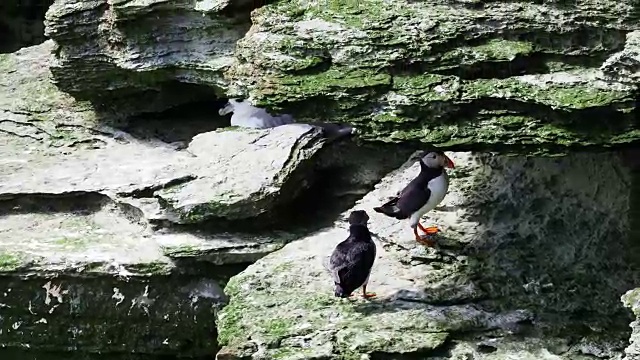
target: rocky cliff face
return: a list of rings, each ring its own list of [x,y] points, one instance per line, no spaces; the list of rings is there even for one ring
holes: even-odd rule
[[[638,139],[637,118],[638,23],[637,6],[634,1],[525,2],[435,1],[277,1],[248,3],[240,1],[80,1],[58,1],[47,15],[47,33],[58,45],[53,73],[61,89],[85,99],[104,104],[106,97],[134,93],[147,98],[136,111],[212,96],[203,89],[213,89],[219,96],[243,96],[274,111],[291,112],[301,119],[334,119],[358,124],[364,130],[362,139],[398,142],[412,141],[436,145],[513,150],[528,146],[530,151],[560,151],[567,146],[609,146],[632,143]],[[176,90],[175,81],[203,86],[190,92],[188,99]]]
[[[379,295],[375,300],[339,300],[332,296],[333,283],[322,264],[335,245],[348,236],[345,223],[349,210],[329,229],[315,233],[261,259],[230,281],[225,290],[232,300],[219,317],[220,341],[224,346],[217,359],[355,359],[363,355],[371,359],[504,359],[569,359],[593,357],[610,358],[622,353],[630,315],[620,305],[620,295],[639,281],[638,253],[629,251],[637,239],[628,238],[629,218],[618,215],[628,213],[630,175],[614,154],[574,155],[559,159],[533,159],[455,153],[452,157],[458,168],[451,173],[452,189],[440,208],[428,217],[428,222],[444,229],[437,249],[426,249],[416,243],[408,226],[370,210],[401,189],[418,171],[418,165],[413,160],[386,177],[351,210],[366,210],[371,216],[370,229],[376,235],[379,251],[368,288]],[[615,182],[596,183],[601,173],[617,173]]]
[[[510,2],[462,1],[268,1],[56,0],[46,14],[46,33],[0,43],[0,114],[0,282],[4,289],[0,311],[0,344],[8,357],[22,351],[77,351],[69,356],[179,356],[226,359],[588,359],[636,359],[636,336],[629,328],[636,293],[626,291],[638,286],[640,271],[638,144],[639,9],[636,1]],[[448,150],[456,163],[449,195],[427,219],[442,229],[436,250],[418,247],[407,224],[375,213],[371,209],[402,188],[417,170],[414,151],[427,144]],[[345,235],[345,217],[352,209],[368,210],[379,251],[370,286],[380,296],[371,302],[335,300],[322,261]],[[228,119],[216,114],[228,97],[242,97],[273,112],[292,113],[300,121],[340,121],[357,125],[357,136],[330,143],[320,130],[300,123],[266,130],[230,129]],[[10,53],[15,47],[34,44],[46,35],[51,40]]]

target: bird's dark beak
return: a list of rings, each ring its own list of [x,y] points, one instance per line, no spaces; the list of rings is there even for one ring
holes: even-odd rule
[[[444,158],[445,156],[445,167],[450,168],[454,168],[454,164],[452,160],[448,157],[445,154]]]

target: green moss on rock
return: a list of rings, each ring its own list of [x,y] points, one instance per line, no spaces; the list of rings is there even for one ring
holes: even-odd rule
[[[6,253],[0,253],[0,272],[9,272],[17,270],[23,263],[23,260],[17,254],[5,252]]]
[[[560,8],[546,4],[499,2],[457,5],[399,1],[392,4],[378,0],[311,3],[296,0],[273,2],[253,12],[253,31],[238,43],[236,52],[242,60],[231,67],[227,74],[228,80],[259,105],[277,112],[291,113],[300,121],[329,120],[355,124],[363,141],[422,142],[437,146],[452,146],[529,152],[534,147],[547,154],[564,152],[567,147],[588,145],[609,146],[639,142],[635,123],[637,88],[601,80],[600,64],[607,54],[620,50],[625,33],[636,20],[613,2],[604,4],[597,13],[586,4],[579,4],[576,9]],[[545,23],[532,15],[551,12],[557,15],[557,21]],[[577,18],[596,24],[609,23],[611,27],[587,26]],[[483,130],[482,123],[497,124]],[[525,120],[519,129],[513,124]],[[494,128],[499,134],[487,134]],[[248,86],[247,77],[255,80]],[[621,20],[611,25],[612,18]]]
[[[382,86],[385,87],[391,85],[391,75],[380,73],[372,70],[360,69],[334,68],[318,74],[305,76],[285,75],[269,79],[264,83],[262,92],[266,98],[268,96],[270,103],[275,99],[284,102],[308,99],[339,91],[351,92],[366,91]],[[260,98],[256,101],[260,104]]]
[[[471,64],[483,61],[510,61],[514,59],[518,56],[527,56],[534,52],[534,44],[524,41],[515,41],[503,39],[492,39],[484,44],[476,46],[463,46],[447,52],[442,55],[439,61],[444,65],[452,64],[456,66],[462,64]]]
[[[542,79],[517,77],[506,79],[483,79],[467,82],[463,86],[461,100],[484,98],[512,99],[520,101],[537,103],[545,105],[555,109],[561,108],[578,109],[595,108],[628,104],[629,107],[633,107],[634,95],[631,91],[622,91],[611,89],[598,88],[586,82],[578,83],[543,83]],[[569,72],[566,76],[572,76]]]

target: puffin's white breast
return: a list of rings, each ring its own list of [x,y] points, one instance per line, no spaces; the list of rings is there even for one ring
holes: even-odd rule
[[[429,211],[433,210],[444,198],[448,192],[449,181],[447,173],[443,170],[443,174],[429,181],[428,186],[427,186],[431,193],[429,198],[426,204],[419,209],[416,213],[412,214],[410,220],[412,226],[415,226],[421,217],[423,215]]]

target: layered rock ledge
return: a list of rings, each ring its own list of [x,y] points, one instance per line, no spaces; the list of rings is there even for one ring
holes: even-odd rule
[[[230,280],[225,290],[231,301],[220,313],[218,322],[219,340],[223,347],[217,359],[398,359],[409,358],[454,359],[464,358],[483,359],[544,359],[609,358],[621,355],[628,337],[629,315],[619,302],[619,296],[639,281],[638,251],[629,232],[632,220],[628,215],[631,174],[616,153],[580,154],[556,159],[512,157],[454,152],[455,170],[451,172],[451,190],[440,207],[425,220],[442,228],[437,249],[426,249],[416,243],[407,224],[374,212],[372,208],[396,193],[419,169],[413,160],[387,176],[351,210],[364,209],[370,213],[370,230],[375,234],[379,251],[368,288],[378,294],[377,299],[352,301],[333,298],[333,283],[323,266],[324,259],[347,234],[345,223],[349,210],[332,226],[294,242],[258,261]],[[596,176],[603,173],[618,174],[606,179]]]
[[[242,1],[208,2],[65,1],[58,1],[47,14],[47,34],[57,43],[56,64],[51,68],[60,88],[78,97],[100,103],[127,93],[148,94],[137,110],[187,101],[175,82],[201,85],[191,90],[191,99],[213,97],[204,89],[210,89],[219,96],[243,96],[271,111],[293,113],[300,121],[326,119],[357,124],[365,141],[418,142],[450,147],[536,153],[561,152],[572,146],[627,146],[640,138],[637,122],[637,33],[639,20],[635,1],[575,1],[569,6],[560,2],[396,1],[276,1],[251,5]]]
[[[167,131],[155,133],[167,123],[157,119],[138,119],[123,128],[110,126],[90,103],[78,101],[55,88],[48,67],[54,43],[49,41],[11,54],[0,54],[0,169],[0,309],[1,356],[40,356],[31,354],[11,355],[22,349],[61,352],[76,350],[74,357],[126,354],[132,359],[156,356],[210,357],[217,352],[215,313],[227,300],[220,287],[249,264],[307,232],[302,224],[282,230],[282,224],[305,196],[316,196],[313,186],[321,182],[324,171],[330,173],[341,194],[330,189],[317,195],[337,207],[344,196],[349,202],[403,160],[406,150],[379,153],[379,148],[360,147],[350,142],[335,142],[328,146],[319,128],[297,123],[263,131],[232,128],[222,119],[191,120],[184,114]],[[303,220],[319,221],[315,214],[293,214]],[[352,154],[353,158],[338,155],[345,152]]]
[[[0,282],[2,286],[0,355],[19,357],[21,349],[78,351],[78,357],[106,356],[139,359],[161,356],[211,357],[222,346],[218,359],[329,359],[429,357],[435,359],[606,359],[636,356],[636,333],[629,342],[629,312],[619,302],[620,295],[638,286],[639,178],[616,152],[585,152],[612,147],[632,147],[638,144],[638,12],[635,0],[554,2],[418,1],[268,1],[56,0],[46,17],[46,34],[53,40],[0,57]],[[374,214],[370,209],[400,189],[417,170],[413,160],[399,167],[416,147],[426,144],[460,150],[493,150],[502,154],[456,152],[451,194],[428,219],[444,229],[436,250],[417,247],[406,224]],[[380,298],[371,302],[341,302],[331,297],[331,283],[321,264],[323,259],[345,235],[344,210],[366,194],[354,208],[368,210],[381,249],[370,285]],[[349,141],[329,146],[316,128],[298,125],[258,131],[227,128],[228,119],[216,117],[217,105],[230,97],[242,97],[273,112],[291,113],[300,121],[336,121],[356,124],[363,147]],[[506,157],[507,152],[523,155],[574,152],[562,158]],[[636,311],[634,291],[624,296],[625,305]]]

